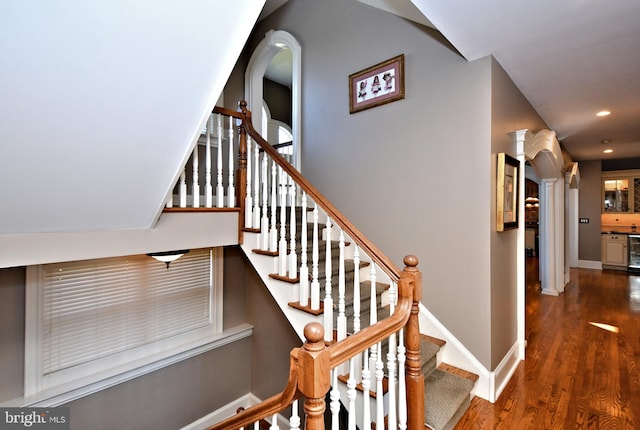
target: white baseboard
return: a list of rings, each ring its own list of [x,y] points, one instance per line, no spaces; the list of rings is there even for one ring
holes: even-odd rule
[[[490,371],[476,359],[474,355],[430,312],[426,308],[423,304],[420,304],[420,322],[421,332],[445,341],[446,343],[438,355],[438,360],[478,375],[478,379],[471,394],[477,396],[494,403],[498,398],[511,378],[522,358],[519,355],[519,346],[517,341],[507,353],[494,371]]]
[[[519,344],[516,342],[502,360],[492,374],[493,380],[492,384],[494,388],[490,391],[494,398],[489,400],[493,403],[497,400],[511,378],[521,360],[519,356]]]
[[[578,260],[578,267],[581,268],[598,270],[602,270],[602,265],[601,261],[582,260]]]
[[[260,402],[261,400],[251,393],[249,393],[229,403],[215,411],[181,428],[181,430],[203,430],[231,416],[236,414],[237,408],[242,407],[247,408]]]
[[[446,343],[438,354],[438,361],[443,362],[470,372],[474,373],[479,376],[471,394],[489,401],[493,398],[492,391],[492,387],[493,377],[491,372],[483,366],[467,348],[421,303],[420,306],[420,330],[421,332],[445,341]]]

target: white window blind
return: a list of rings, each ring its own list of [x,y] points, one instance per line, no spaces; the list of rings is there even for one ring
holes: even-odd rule
[[[36,299],[37,315],[27,307],[27,326],[32,320],[36,344],[27,358],[27,370],[37,372],[37,378],[26,378],[25,384],[28,394],[101,372],[105,369],[158,354],[220,331],[214,309],[216,298],[214,276],[215,249],[193,250],[170,264],[169,269],[164,264],[144,255],[51,264],[34,267],[36,282],[28,282],[27,301]]]

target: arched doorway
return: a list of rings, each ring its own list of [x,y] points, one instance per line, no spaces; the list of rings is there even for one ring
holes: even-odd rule
[[[555,132],[548,130],[542,130],[535,134],[527,130],[520,130],[515,133],[518,157],[522,164],[528,160],[539,181],[540,223],[540,235],[539,276],[543,294],[556,296],[564,291],[564,287],[569,281],[569,259],[573,256],[577,257],[578,238],[577,219],[579,173],[577,162],[566,166]],[[518,336],[521,357],[524,357],[525,333],[524,230],[522,226],[519,238],[518,273]],[[520,194],[524,194],[524,174],[521,169]],[[520,213],[524,214],[524,200],[520,199]]]
[[[246,70],[245,77],[245,97],[252,112],[254,125],[258,126],[263,123],[262,118],[262,110],[264,98],[264,78],[274,58],[286,50],[290,50],[291,72],[291,112],[292,158],[291,162],[301,172],[301,153],[300,149],[301,135],[301,47],[297,40],[290,33],[280,30],[270,30],[265,36],[253,53]]]

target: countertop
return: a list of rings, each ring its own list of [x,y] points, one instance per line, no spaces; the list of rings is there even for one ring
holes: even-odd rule
[[[601,234],[640,234],[640,227],[633,228],[632,226],[611,226],[603,225],[601,229]]]

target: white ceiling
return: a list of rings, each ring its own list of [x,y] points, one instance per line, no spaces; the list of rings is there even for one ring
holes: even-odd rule
[[[442,1],[412,0],[415,4],[457,49],[470,61],[492,54],[503,67],[573,157],[578,160],[612,158],[640,157],[640,0],[548,0],[526,1],[498,0],[454,0]],[[607,117],[599,118],[594,114],[605,109],[613,112]],[[615,151],[608,156],[601,151],[608,146]],[[601,140],[612,140],[607,146]]]
[[[438,29],[468,61],[472,61],[488,55],[493,55],[552,130],[556,131],[558,138],[575,160],[640,157],[640,0],[548,0],[526,1],[500,0],[359,0],[360,2]],[[272,12],[287,0],[268,0],[265,9],[271,4]],[[594,115],[601,110],[612,111],[611,116],[600,118]],[[612,154],[602,154],[606,147],[614,150]],[[602,140],[611,140],[610,144],[602,144]]]

